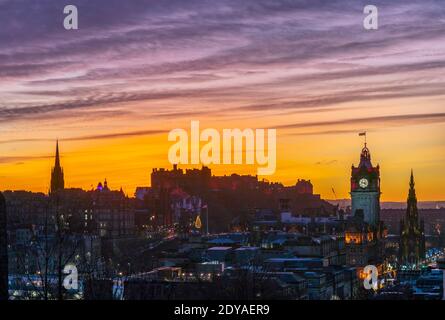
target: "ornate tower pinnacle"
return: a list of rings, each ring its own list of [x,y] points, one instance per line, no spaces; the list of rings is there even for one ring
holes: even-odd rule
[[[419,219],[415,186],[413,170],[411,170],[410,182],[409,185],[410,187],[407,202],[407,209],[405,219],[400,221],[400,243],[399,247],[400,253],[400,260],[402,264],[416,264],[424,258],[425,254],[425,243],[424,226],[423,221]]]
[[[411,170],[410,184],[409,185],[410,187],[408,195],[407,204],[406,221],[410,223],[411,227],[415,229],[419,229],[418,212],[417,204],[417,200],[415,188],[415,184],[414,179],[413,170]]]
[[[372,168],[371,157],[371,155],[366,143],[365,144],[365,145],[361,152],[359,168],[360,167]]]
[[[417,200],[415,188],[415,185],[413,171],[411,168],[410,186],[410,188],[408,198],[408,202],[411,199],[415,200],[417,203]]]
[[[56,147],[55,164],[53,170],[52,168],[51,177],[51,186],[50,193],[54,193],[60,190],[64,190],[64,175],[63,170],[60,164],[60,159],[59,150],[58,139],[56,142]]]

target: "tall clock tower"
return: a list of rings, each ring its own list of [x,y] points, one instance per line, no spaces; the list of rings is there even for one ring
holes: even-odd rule
[[[351,183],[352,212],[354,216],[359,215],[363,215],[363,220],[372,226],[377,227],[380,222],[380,174],[379,165],[373,167],[371,160],[371,155],[366,143],[366,141],[364,147],[362,150],[358,167],[352,166]]]

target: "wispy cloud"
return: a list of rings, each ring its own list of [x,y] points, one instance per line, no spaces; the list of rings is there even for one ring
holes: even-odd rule
[[[53,157],[51,156],[17,156],[15,157],[0,157],[0,164],[11,163],[23,164],[25,161],[36,160],[45,159],[49,159]]]
[[[85,136],[67,138],[63,139],[60,140],[64,141],[75,141],[96,140],[108,139],[123,138],[128,137],[145,136],[162,134],[167,133],[167,131],[159,130],[144,130],[140,131],[133,131],[116,133],[106,134],[101,134]]]
[[[160,2],[139,0],[130,2],[74,0],[80,11],[80,31],[68,32],[61,27],[63,4],[47,0],[31,5],[21,1],[5,1],[1,3],[0,17],[4,26],[0,32],[0,83],[6,84],[0,90],[10,98],[1,102],[0,121],[35,121],[47,116],[65,118],[61,111],[90,110],[138,102],[158,101],[169,104],[175,111],[164,109],[160,112],[151,112],[160,119],[201,114],[190,110],[177,111],[180,104],[206,101],[215,105],[214,111],[220,111],[221,96],[229,98],[241,108],[228,108],[232,118],[237,112],[332,107],[343,103],[411,97],[440,96],[443,84],[444,50],[439,44],[444,37],[440,0],[406,2],[399,0],[391,2],[375,1],[381,8],[382,29],[375,33],[365,33],[360,28],[364,1],[285,1],[250,0],[246,1],[223,0],[216,3],[203,0],[183,1],[173,0]],[[321,82],[332,88],[341,80],[343,89],[332,93],[317,87]],[[364,76],[372,79],[373,84],[356,81]],[[404,78],[404,83],[392,83],[390,77]],[[267,95],[281,101],[261,102]],[[426,56],[422,49],[435,46]],[[405,59],[397,59],[403,53],[409,53]],[[129,114],[116,110],[116,116]]]
[[[372,117],[344,119],[329,121],[322,121],[298,123],[279,125],[274,126],[274,128],[283,129],[292,129],[314,127],[320,128],[322,127],[342,125],[355,125],[358,129],[362,129],[365,126],[371,126],[375,125],[384,126],[394,125],[393,126],[407,125],[431,123],[445,123],[445,113],[432,113],[430,114],[417,114],[399,115],[395,115]],[[320,131],[323,132],[336,132],[334,131]]]

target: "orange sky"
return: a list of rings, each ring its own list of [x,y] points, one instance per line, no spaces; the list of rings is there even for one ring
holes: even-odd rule
[[[149,185],[151,168],[160,167],[171,168],[166,155],[172,143],[167,141],[167,133],[157,133],[143,136],[113,138],[79,141],[61,141],[60,146],[67,187],[81,187],[87,190],[106,177],[112,189],[123,187],[126,193],[133,194],[135,187]],[[382,175],[382,200],[387,201],[403,201],[407,192],[410,169],[414,168],[419,200],[444,200],[443,179],[445,153],[441,136],[445,127],[442,123],[425,125],[399,126],[372,129],[368,134],[368,143],[374,165],[380,164]],[[338,198],[348,198],[350,170],[352,164],[357,165],[363,140],[357,133],[307,134],[309,129],[301,130],[278,129],[277,145],[277,169],[275,175],[260,177],[273,181],[279,181],[289,185],[295,183],[298,178],[310,179],[314,183],[315,192],[320,194],[325,198],[333,199],[332,186],[335,190]],[[0,165],[2,189],[21,189],[46,192],[49,185],[49,174],[53,163],[54,141],[41,141],[37,142],[17,142],[13,144],[3,143],[2,148],[10,150],[11,163],[4,163]],[[219,165],[211,166],[213,173],[219,175],[233,173],[256,174],[256,166]],[[189,124],[185,123],[181,127],[189,131]],[[209,127],[204,120],[202,127]]]

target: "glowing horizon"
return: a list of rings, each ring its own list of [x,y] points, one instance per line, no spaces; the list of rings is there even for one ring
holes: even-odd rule
[[[121,139],[120,143],[113,143],[103,146],[91,147],[89,144],[86,148],[64,153],[65,141],[59,141],[61,152],[61,160],[65,176],[66,188],[81,188],[87,190],[96,187],[97,183],[107,179],[110,186],[113,190],[118,190],[122,187],[126,194],[133,196],[136,186],[150,186],[150,175],[153,168],[162,168],[171,169],[172,165],[168,161],[163,153],[151,156],[149,152],[138,152],[136,148],[140,146],[139,142],[128,143],[128,139]],[[286,185],[294,185],[298,179],[304,179],[311,180],[314,185],[314,193],[321,194],[324,199],[335,200],[331,187],[335,189],[338,199],[349,199],[350,165],[342,169],[338,164],[340,160],[326,160],[325,162],[319,161],[309,164],[309,168],[301,163],[301,176],[289,177],[287,172],[292,172],[283,165],[278,165],[276,174],[272,176],[258,176],[259,180],[265,179],[272,182],[280,182]],[[35,160],[26,165],[24,162],[20,167],[30,168],[24,172],[40,172],[28,181],[25,175],[13,181],[13,187],[23,183],[23,187],[3,188],[7,190],[21,190],[48,193],[50,178],[50,171],[54,164],[54,155],[41,156],[39,161]],[[390,183],[384,180],[389,179],[397,179],[397,175],[386,172],[384,165],[374,157],[372,145],[368,142],[374,165],[380,164],[382,173],[382,201],[405,201],[403,193],[407,194],[410,170],[404,176]],[[240,165],[209,165],[213,175],[248,174],[256,176],[256,166]],[[419,201],[441,201],[439,192],[437,197],[423,197],[424,190],[427,185],[421,180],[421,176],[414,167],[417,190]],[[131,163],[124,163],[119,153],[111,150],[124,150],[123,145],[125,143],[138,160]],[[94,158],[102,164],[100,174],[96,168],[86,161],[83,155],[97,152],[103,155]],[[350,164],[358,165],[362,141],[357,135],[349,136],[357,141],[357,149]],[[333,175],[332,184],[321,185],[328,175],[325,170],[329,170],[329,166],[338,171],[338,175]],[[122,174],[118,171],[108,170],[107,165],[103,165],[103,161],[109,161],[108,166],[115,168],[120,162],[120,168],[129,175],[127,179],[122,179]],[[201,165],[179,165],[179,169],[201,168]],[[403,189],[389,194],[386,189],[390,186]],[[157,166],[150,167],[145,160],[146,154]],[[320,172],[311,175],[312,170],[310,167],[321,167]],[[402,198],[388,196],[386,195],[402,193]],[[53,152],[55,149],[55,142],[51,142]],[[161,148],[168,149],[169,143]],[[77,177],[77,172],[83,173]],[[129,168],[123,169],[127,164]]]

